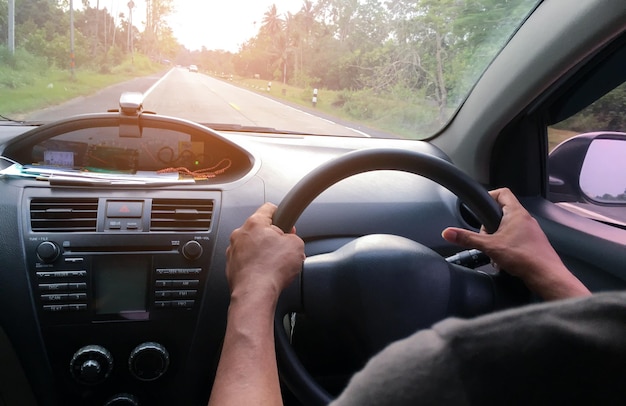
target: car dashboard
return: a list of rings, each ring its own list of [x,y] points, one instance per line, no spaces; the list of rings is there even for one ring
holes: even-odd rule
[[[277,204],[304,175],[323,163],[354,150],[379,147],[409,149],[447,159],[444,153],[428,143],[396,139],[375,139],[246,132],[217,132],[199,124],[149,113],[130,118],[116,112],[76,117],[38,127],[18,125],[0,127],[0,151],[4,159],[0,188],[0,283],[1,325],[25,374],[27,384],[39,404],[206,404],[217,365],[225,327],[229,295],[225,274],[225,252],[231,233],[266,200]],[[431,181],[405,172],[375,171],[343,180],[315,199],[296,223],[297,233],[305,240],[307,256],[332,251],[360,236],[375,233],[402,235],[427,246],[445,256],[457,251],[440,237],[441,230],[449,225],[476,229],[475,219],[450,192]]]

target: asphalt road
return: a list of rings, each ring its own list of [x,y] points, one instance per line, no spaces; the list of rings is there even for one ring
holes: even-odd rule
[[[272,98],[199,73],[193,73],[184,68],[173,68],[166,73],[139,78],[106,88],[89,97],[81,97],[57,106],[38,111],[25,117],[26,121],[52,121],[73,115],[106,111],[118,108],[119,98],[123,92],[130,91],[145,93],[144,109],[165,115],[179,117],[202,123],[218,123],[265,127],[309,133],[357,137],[386,137],[390,135],[352,123],[341,121],[310,109],[289,104]],[[623,206],[603,206],[591,204],[561,203],[562,207],[586,217],[626,226],[626,211]]]
[[[226,82],[198,73],[193,73],[183,68],[173,68],[164,75],[157,75],[140,78],[109,87],[89,97],[81,97],[60,105],[39,111],[27,116],[26,121],[51,121],[72,115],[107,111],[118,107],[119,98],[122,92],[132,91],[145,93],[144,109],[165,115],[179,117],[202,123],[218,123],[265,127],[309,133],[345,136],[370,136],[365,131],[298,108]]]

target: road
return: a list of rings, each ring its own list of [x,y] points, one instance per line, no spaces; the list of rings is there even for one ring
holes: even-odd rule
[[[263,95],[199,73],[193,73],[183,68],[173,68],[164,75],[154,75],[135,79],[103,89],[93,96],[77,98],[66,103],[39,111],[27,116],[26,121],[52,121],[73,115],[106,111],[118,107],[119,98],[122,92],[129,91],[141,92],[145,94],[144,109],[165,115],[179,117],[202,123],[238,124],[248,126],[258,126],[316,134],[365,137],[369,136],[388,137],[389,135],[351,123],[343,122],[305,108],[299,108]],[[560,203],[563,207],[580,215],[602,221],[626,226],[626,210],[621,206],[603,206],[588,204]]]
[[[626,208],[622,205],[601,205],[586,203],[570,203],[562,202],[556,204],[574,213],[606,223],[616,224],[626,228]]]
[[[125,91],[133,91],[145,93],[144,109],[165,115],[179,117],[202,123],[238,124],[248,126],[258,126],[316,134],[347,136],[369,136],[364,131],[341,124],[333,120],[291,106],[260,94],[202,74],[189,72],[182,68],[173,68],[163,76],[156,75],[136,79],[104,89],[92,96],[77,98],[61,105],[45,109],[26,116],[26,121],[51,121],[72,115],[107,111],[118,107],[119,96]]]

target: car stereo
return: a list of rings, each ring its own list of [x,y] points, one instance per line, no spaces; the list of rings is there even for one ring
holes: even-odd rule
[[[163,234],[161,243],[154,243],[150,246],[130,245],[132,236],[118,236],[112,239],[100,238],[97,244],[84,245],[96,236],[82,236],[76,239],[69,237],[60,242],[55,240],[56,236],[49,235],[35,245],[31,259],[31,281],[42,324],[88,323],[101,321],[152,320],[174,317],[184,311],[194,311],[202,296],[202,288],[208,268],[212,242],[200,236],[189,235],[187,241],[180,241],[180,234],[174,239]]]
[[[124,321],[157,320],[180,317],[184,313],[195,313],[200,302],[213,248],[211,224],[213,214],[217,208],[218,199],[141,199],[99,198],[92,201],[85,199],[54,199],[33,197],[30,201],[29,222],[25,235],[25,245],[33,294],[42,325]],[[93,222],[87,218],[89,211],[93,212]]]

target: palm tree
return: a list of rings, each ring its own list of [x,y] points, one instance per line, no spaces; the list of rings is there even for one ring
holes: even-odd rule
[[[301,26],[301,37],[299,42],[300,64],[300,71],[303,72],[304,68],[304,57],[305,53],[304,51],[305,45],[308,46],[311,42],[311,37],[314,24],[317,12],[312,1],[310,0],[304,0],[303,5],[299,13]]]
[[[263,24],[261,28],[273,39],[276,35],[282,31],[284,21],[279,17],[277,9],[275,4],[272,4],[268,10],[264,14],[262,22]]]
[[[279,15],[275,4],[272,4],[265,13],[262,22],[261,30],[267,34],[270,38],[272,43],[272,52],[276,58],[274,63],[282,67],[283,73],[283,83],[286,83],[287,65],[288,40],[287,35],[284,31],[285,26],[285,22]]]

